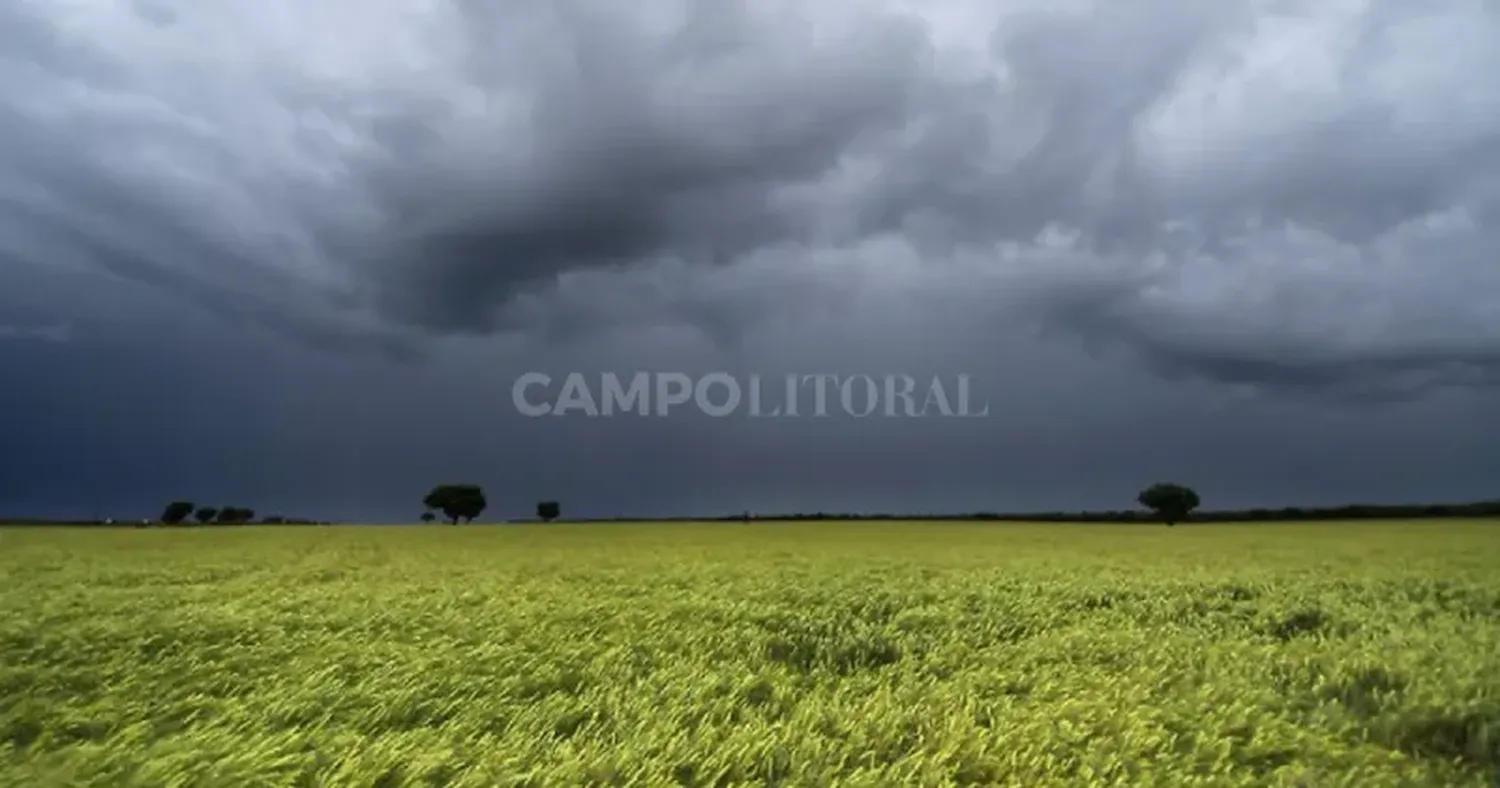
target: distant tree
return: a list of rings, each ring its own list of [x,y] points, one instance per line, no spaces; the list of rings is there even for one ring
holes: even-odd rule
[[[536,509],[537,517],[543,521],[550,522],[557,519],[561,515],[560,503],[556,501],[544,501],[538,503]]]
[[[1137,498],[1138,503],[1155,512],[1170,526],[1186,519],[1191,512],[1199,506],[1201,502],[1197,493],[1190,488],[1176,483],[1164,482],[1155,484],[1140,492]]]
[[[202,524],[206,524],[213,521],[219,511],[214,507],[200,507],[194,514],[195,519]]]
[[[420,518],[422,522],[427,523],[433,522],[436,518],[434,514],[430,511],[427,511],[422,514]]]
[[[223,524],[242,524],[251,521],[254,517],[255,513],[253,509],[231,506],[226,506],[219,509],[217,517],[217,522]]]
[[[470,522],[486,508],[487,502],[481,487],[474,484],[446,484],[436,486],[427,494],[422,503],[427,509],[440,511],[450,519],[450,523],[456,525],[460,519]]]
[[[167,505],[160,517],[161,522],[168,524],[179,524],[192,514],[195,508],[194,502],[186,501],[174,501]]]

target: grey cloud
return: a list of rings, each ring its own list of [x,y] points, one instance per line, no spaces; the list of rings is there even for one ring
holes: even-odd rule
[[[917,13],[862,4],[452,3],[418,14],[406,5],[330,7],[348,24],[336,42],[316,31],[280,28],[245,7],[228,23],[200,7],[156,1],[136,15],[59,17],[40,9],[0,11],[10,54],[0,67],[8,108],[0,135],[10,143],[3,220],[29,229],[3,235],[9,256],[76,255],[103,269],[335,347],[361,345],[410,354],[429,335],[505,333],[571,342],[623,327],[690,325],[728,351],[794,324],[830,331],[829,312],[861,325],[894,309],[969,310],[978,331],[1049,330],[1100,347],[1118,347],[1163,374],[1373,398],[1414,395],[1435,386],[1492,384],[1499,350],[1500,104],[1485,75],[1500,71],[1500,17],[1480,4],[1184,3],[932,3]],[[221,49],[193,52],[193,36]],[[983,333],[948,341],[986,343]]]
[[[176,297],[184,307],[206,310],[222,318],[276,330],[312,344],[335,350],[374,350],[395,358],[414,358],[420,345],[399,333],[374,327],[362,329],[354,319],[328,321],[321,314],[337,306],[336,294],[321,291],[317,285],[290,274],[271,257],[278,251],[292,252],[286,245],[272,242],[258,248],[235,237],[234,229],[204,221],[204,206],[192,204],[191,196],[173,192],[170,183],[160,184],[113,172],[89,144],[89,134],[64,129],[51,138],[38,132],[17,112],[0,110],[0,137],[32,155],[0,163],[8,178],[0,193],[0,228],[10,255],[24,264],[92,266],[114,278],[150,285]]]
[[[827,44],[783,21],[750,18],[753,3],[691,5],[677,30],[645,34],[602,4],[564,3],[553,6],[537,29],[515,26],[552,44],[536,58],[518,62],[508,46],[479,42],[471,65],[486,81],[516,72],[527,84],[489,84],[494,92],[521,91],[524,116],[464,148],[437,134],[410,135],[424,144],[408,147],[390,169],[376,171],[376,193],[393,222],[383,260],[371,265],[386,305],[393,314],[439,330],[494,330],[498,309],[530,286],[551,284],[559,272],[592,267],[625,266],[661,255],[698,264],[726,263],[744,254],[806,235],[806,218],[777,208],[767,198],[779,184],[808,181],[831,169],[854,137],[905,122],[914,91],[922,85],[920,32],[911,24],[860,15],[842,25],[846,37]],[[471,27],[486,38],[512,24],[515,7]],[[497,156],[500,163],[473,168]]]

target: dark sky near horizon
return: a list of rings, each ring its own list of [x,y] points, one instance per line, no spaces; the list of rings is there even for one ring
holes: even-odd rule
[[[432,483],[471,480],[487,487],[494,517],[526,516],[545,497],[577,515],[717,514],[738,511],[967,511],[1128,507],[1142,484],[1167,478],[1194,484],[1210,507],[1500,498],[1500,9],[1483,0],[1393,3],[1370,0],[928,0],[778,2],[434,0],[139,0],[114,4],[6,3],[0,11],[0,516],[153,516],[172,497],[334,519],[406,520]],[[991,408],[987,419],[526,418],[514,409],[510,386],[519,375],[642,371],[971,375]]]

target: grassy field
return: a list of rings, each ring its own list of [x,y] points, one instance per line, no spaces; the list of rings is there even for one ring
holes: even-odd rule
[[[1485,521],[1185,526],[869,523],[235,528],[142,530],[0,529],[0,786],[776,785],[819,786],[1055,785],[1488,786],[1500,781],[1500,524]]]

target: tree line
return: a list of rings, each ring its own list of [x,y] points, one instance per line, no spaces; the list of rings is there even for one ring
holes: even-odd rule
[[[1296,507],[1201,510],[1201,496],[1190,486],[1173,482],[1160,482],[1146,487],[1135,498],[1140,509],[1024,512],[979,512],[959,514],[826,512],[767,514],[744,513],[711,517],[625,517],[576,519],[572,522],[646,522],[753,521],[757,522],[883,520],[1056,522],[1132,523],[1162,522],[1170,526],[1182,522],[1249,522],[1500,517],[1500,500],[1450,504],[1350,504],[1322,507]],[[470,522],[486,509],[487,501],[481,486],[473,484],[450,484],[434,487],[422,501],[426,510],[420,518],[425,522],[434,522],[440,512],[449,523]],[[536,518],[548,522],[561,518],[561,507],[558,501],[540,501],[536,506]]]
[[[883,520],[1063,522],[1128,523],[1162,522],[1171,525],[1190,520],[1194,522],[1249,522],[1500,517],[1500,499],[1451,504],[1350,504],[1326,507],[1297,507],[1202,510],[1199,494],[1187,485],[1165,482],[1148,486],[1136,496],[1137,509],[1079,511],[939,513],[885,513],[831,512],[760,514],[745,513],[705,517],[625,517],[576,519],[572,522],[641,522],[746,521],[767,522]],[[482,486],[470,483],[436,485],[423,497],[421,521],[431,523],[441,518],[449,524],[471,523],[489,507]],[[184,499],[168,503],[157,522],[175,526],[193,521],[199,524],[331,524],[331,521],[273,516],[255,520],[255,509],[237,506],[200,506]],[[535,504],[535,519],[552,523],[563,516],[560,501],[548,500]],[[15,518],[0,518],[0,524],[111,525],[114,520],[62,521],[43,522]]]
[[[165,525],[180,525],[193,520],[200,525],[213,524],[246,524],[255,522],[256,511],[252,508],[237,506],[202,506],[186,500],[168,502],[157,521]],[[273,516],[269,516],[257,521],[262,524],[325,524],[320,521]]]
[[[422,503],[425,510],[419,517],[424,522],[434,522],[440,512],[450,524],[456,525],[461,520],[469,524],[487,508],[488,502],[481,486],[473,483],[438,484],[424,496]],[[1170,482],[1161,482],[1144,489],[1138,496],[1138,503],[1150,510],[1170,526],[1187,518],[1200,503],[1199,495],[1187,486]],[[538,502],[535,509],[537,518],[547,523],[561,517],[561,503],[550,500]],[[752,519],[748,511],[740,519],[747,521]]]
[[[1500,500],[1455,504],[1354,504],[1324,507],[1292,507],[1194,511],[1188,519],[1195,523],[1348,521],[1373,520],[1439,519],[1443,518],[1464,519],[1500,518]],[[758,514],[745,518],[740,515],[724,515],[710,518],[690,517],[668,518],[615,518],[599,522],[712,521],[738,521],[744,519],[760,522],[882,520],[1030,522],[1085,523],[1161,523],[1161,518],[1156,512],[1136,510],[1086,510],[1076,511],[937,513],[880,513],[824,512],[773,514]]]
[[[487,508],[487,499],[480,485],[470,483],[439,484],[425,495],[422,502],[425,510],[419,518],[424,522],[434,522],[439,512],[452,524],[456,525],[459,521],[470,522]],[[548,523],[561,517],[561,504],[556,501],[543,501],[536,504],[536,517]]]
[[[664,522],[739,521],[772,522],[888,520],[1135,523],[1161,522],[1170,526],[1183,522],[1267,522],[1500,517],[1500,499],[1463,503],[1435,504],[1349,504],[1320,507],[1296,507],[1201,510],[1201,496],[1190,486],[1173,482],[1160,482],[1144,488],[1137,496],[1138,509],[1027,512],[922,513],[890,513],[830,512],[763,514],[745,513],[710,517],[625,517],[576,519],[572,522]],[[423,522],[434,522],[440,511],[450,523],[471,522],[488,506],[481,486],[472,484],[437,485],[424,499]],[[536,518],[548,522],[561,518],[561,506],[556,500],[536,504]]]

